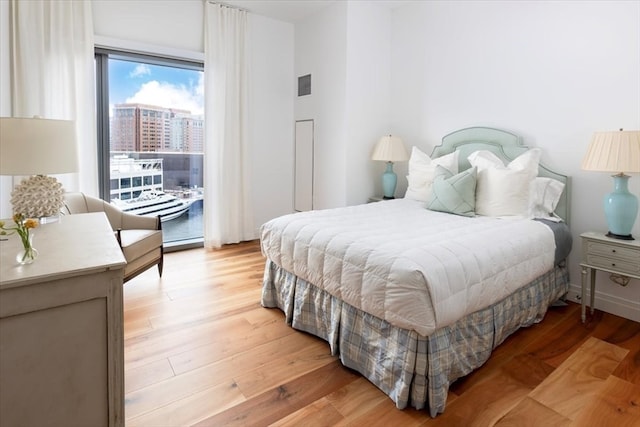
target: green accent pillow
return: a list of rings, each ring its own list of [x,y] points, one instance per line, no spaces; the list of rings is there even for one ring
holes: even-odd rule
[[[436,169],[436,175],[433,182],[431,194],[426,204],[427,209],[437,211],[455,214],[465,216],[475,216],[475,194],[477,178],[477,168],[473,167],[455,175],[445,168],[438,166]]]

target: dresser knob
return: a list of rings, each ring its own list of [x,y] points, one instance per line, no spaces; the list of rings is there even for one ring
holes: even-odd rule
[[[614,253],[616,253],[616,250],[614,249],[611,251]]]

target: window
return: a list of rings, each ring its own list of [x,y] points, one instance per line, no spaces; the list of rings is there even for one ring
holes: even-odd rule
[[[165,243],[168,247],[201,243],[203,239],[202,207],[203,203],[203,92],[203,65],[199,63],[100,49],[96,49],[96,71],[98,112],[98,139],[100,159],[101,198],[117,205],[140,206],[138,214],[144,214],[144,207],[151,205],[165,207],[160,210]]]

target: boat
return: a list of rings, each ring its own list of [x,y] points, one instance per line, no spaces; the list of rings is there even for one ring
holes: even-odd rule
[[[181,189],[170,192],[163,189],[164,182],[163,171],[163,159],[134,159],[126,155],[116,155],[111,158],[110,195],[111,203],[125,212],[145,216],[160,217],[161,221],[168,221],[177,218],[183,214],[197,201],[203,199],[203,188]]]
[[[180,198],[164,192],[152,190],[145,190],[138,197],[126,200],[114,199],[110,202],[124,212],[144,216],[154,217],[159,216],[162,222],[168,221],[176,218],[182,215],[190,208],[192,204],[201,199],[197,197],[187,198]]]

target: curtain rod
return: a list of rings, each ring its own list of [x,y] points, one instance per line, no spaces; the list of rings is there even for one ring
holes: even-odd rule
[[[229,8],[234,9],[245,12],[249,13],[250,11],[247,9],[232,5],[222,2],[218,1],[208,0],[207,3]]]

